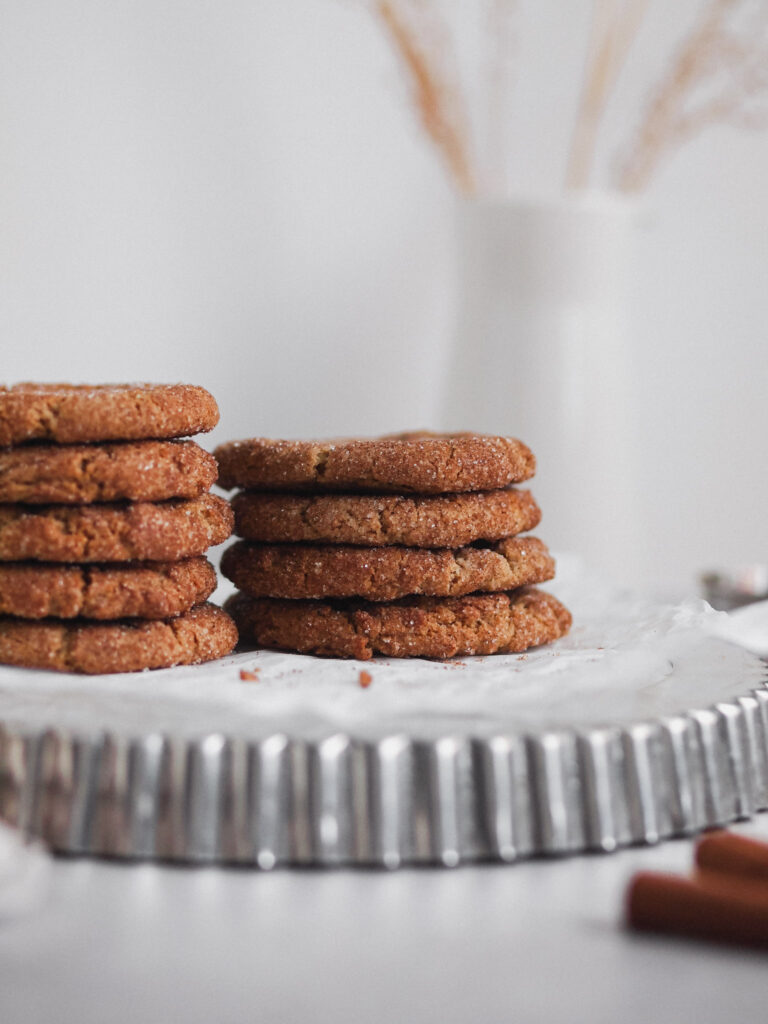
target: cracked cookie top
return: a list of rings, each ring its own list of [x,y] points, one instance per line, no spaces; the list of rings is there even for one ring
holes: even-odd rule
[[[352,490],[433,494],[500,489],[529,478],[535,473],[535,458],[527,446],[517,439],[477,434],[432,434],[424,431],[372,439],[345,439],[329,441],[294,441],[257,438],[220,445],[214,453],[219,463],[219,484],[226,489],[237,487],[259,490]]]
[[[172,498],[194,498],[207,491],[216,480],[217,468],[215,458],[192,441],[140,441],[109,443],[94,445],[30,445],[0,450],[0,502],[31,504],[59,503],[68,504],[121,501],[160,501]]]
[[[202,387],[183,384],[138,384],[88,385],[23,383],[10,387],[0,387],[0,445],[4,446],[38,440],[71,443],[117,440],[162,439],[187,436],[213,429],[219,418],[218,407],[212,395]]]
[[[237,534],[245,539],[274,543],[318,542],[375,546],[398,545],[433,548],[456,548],[480,540],[497,540],[533,529],[540,522],[541,512],[529,491],[512,489],[439,495],[295,494],[260,492],[239,493],[232,498]]]
[[[206,600],[216,587],[216,570],[203,556],[170,562],[136,562],[99,565],[86,565],[19,563],[0,563],[0,614],[32,619],[48,618],[110,620],[128,618],[157,619],[173,617]]]
[[[41,561],[83,563],[88,562],[167,561],[201,555],[210,547],[226,540],[231,533],[234,518],[228,503],[215,495],[205,494],[196,499],[167,501],[161,503],[139,502],[125,504],[24,506],[20,505],[0,505],[0,561]]]
[[[229,614],[205,602],[174,618],[159,621],[88,623],[78,619],[71,623],[50,619],[31,621],[0,616],[0,663],[60,671],[94,674],[127,672],[185,664],[195,664],[213,660],[231,652],[237,641],[237,630]]]
[[[374,601],[391,601],[407,595],[458,596],[480,591],[501,591],[550,580],[554,575],[555,564],[545,545],[536,537],[513,537],[492,544],[456,549],[428,549],[391,546],[374,548],[345,545],[278,544],[272,545],[238,542],[225,550],[220,569],[240,590],[252,596],[295,599],[359,597]]]
[[[259,599],[236,593],[224,606],[234,618],[243,640],[260,646],[326,656],[367,660],[374,656],[442,658],[520,652],[555,640],[569,632],[571,613],[552,595],[528,587],[513,591],[444,598],[419,596],[378,604],[359,600],[317,601]]]

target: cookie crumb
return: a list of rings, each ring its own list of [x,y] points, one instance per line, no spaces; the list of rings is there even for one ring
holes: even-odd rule
[[[367,688],[372,684],[373,678],[371,674],[364,670],[360,670],[358,680],[361,688]]]
[[[241,669],[239,673],[239,676],[242,681],[256,682],[259,678],[258,670],[252,671]]]

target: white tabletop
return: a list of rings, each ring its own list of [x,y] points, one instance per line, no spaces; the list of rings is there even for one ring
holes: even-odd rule
[[[621,905],[627,878],[638,869],[687,871],[691,864],[692,842],[683,840],[616,853],[497,866],[375,871],[190,868],[59,858],[54,865],[52,889],[44,906],[24,919],[0,923],[0,1020],[5,1024],[158,1022],[344,1022],[467,1021],[619,1021],[631,1024],[764,1020],[768,1001],[768,962],[764,954],[628,934],[620,927]],[[768,839],[768,814],[738,829]]]

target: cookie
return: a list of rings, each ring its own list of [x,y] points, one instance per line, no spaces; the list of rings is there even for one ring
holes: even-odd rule
[[[171,620],[134,623],[116,622],[89,624],[59,622],[51,619],[35,622],[7,617],[0,618],[0,663],[25,667],[92,674],[127,672],[209,661],[228,654],[238,641],[236,627],[227,613],[210,604],[202,604]]]
[[[206,600],[217,586],[216,571],[203,556],[166,563],[136,563],[107,566],[40,565],[24,563],[0,563],[0,614],[35,619],[51,617],[67,619],[77,617],[101,620],[131,618],[161,619],[175,616]]]
[[[203,554],[209,547],[223,542],[231,533],[234,518],[228,503],[217,496],[206,494],[192,500],[174,500],[157,504],[142,502],[130,504],[70,506],[57,505],[34,507],[15,505],[0,505],[0,561],[105,562],[142,561],[170,561]]]
[[[432,496],[360,495],[297,495],[248,492],[236,494],[232,500],[236,534],[247,539],[265,542],[323,542],[374,546],[397,545],[434,548],[443,547],[457,548],[478,540],[497,540],[532,529],[540,522],[541,513],[529,490],[504,489],[491,491]]]
[[[451,658],[456,656],[522,652],[528,648],[551,642],[566,634],[571,624],[571,614],[556,598],[532,587],[509,593],[478,594],[457,598],[412,597],[392,603],[378,604],[356,601],[323,602],[256,599],[238,593],[224,606],[233,615],[242,639],[261,646],[335,657],[346,657],[366,660],[377,654],[393,657]]]
[[[516,439],[470,434],[443,435],[424,433],[414,433],[375,439],[350,439],[335,441],[295,441],[256,439],[228,443],[218,447],[214,453],[219,463],[219,484],[225,488],[241,487],[262,490],[353,490],[431,494],[498,489],[531,477],[535,471],[535,459],[528,447]]]
[[[295,599],[359,597],[374,601],[390,601],[407,595],[458,596],[480,591],[500,591],[549,580],[554,576],[554,561],[543,543],[535,537],[513,537],[483,547],[465,547],[454,550],[395,547],[374,548],[339,545],[260,545],[241,541],[228,548],[222,557],[221,570],[238,588],[252,596]]]
[[[158,439],[181,437],[211,430],[218,422],[219,414],[215,399],[202,387],[180,384],[166,385],[144,384],[89,385],[23,383],[10,387],[0,387],[0,445],[5,446],[33,440],[46,440],[61,443],[72,443],[117,440]]]
[[[217,478],[216,460],[193,441],[140,441],[85,445],[29,445],[0,450],[0,503],[84,503],[126,500],[162,501],[171,498],[193,498],[205,493]]]

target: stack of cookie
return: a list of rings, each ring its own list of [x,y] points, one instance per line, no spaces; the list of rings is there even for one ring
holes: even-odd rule
[[[232,533],[232,512],[225,501],[206,492],[218,477],[215,459],[191,440],[171,440],[214,428],[219,413],[213,397],[202,388],[184,385],[83,386],[26,384],[0,390],[0,663],[86,673],[124,672],[211,660],[232,650],[238,637],[230,616],[206,601],[216,586],[216,573],[204,555],[210,546],[222,542]]]
[[[515,652],[560,638],[570,627],[570,614],[554,597],[531,587],[554,576],[554,561],[540,539],[518,536],[537,525],[541,514],[530,492],[510,486],[533,476],[536,461],[527,447],[515,439],[474,435],[409,434],[389,438],[322,443],[255,439],[219,446],[220,486],[245,488],[233,498],[236,533],[243,538],[224,552],[221,570],[241,591],[227,603],[243,638],[263,646],[331,656],[367,659],[375,655],[446,658],[461,655]]]

